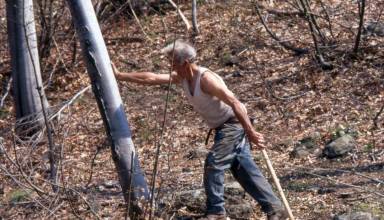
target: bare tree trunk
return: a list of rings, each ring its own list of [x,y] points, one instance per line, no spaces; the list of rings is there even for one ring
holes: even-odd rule
[[[306,4],[306,13],[304,14],[308,15],[311,20],[314,30],[316,30],[317,35],[319,36],[321,40],[323,45],[326,45],[326,38],[321,31],[321,28],[320,28],[314,15],[312,12],[310,5],[308,1],[309,0],[303,0],[304,4]]]
[[[354,47],[353,52],[356,54],[358,51],[359,46],[361,37],[362,30],[364,22],[365,6],[365,0],[361,0],[361,4],[359,0],[358,2],[359,8],[359,16],[360,18],[358,32],[356,38]]]
[[[307,0],[299,0],[300,3],[303,10],[305,14],[306,19],[308,23],[309,28],[312,36],[315,48],[315,55],[318,61],[322,68],[323,69],[330,70],[328,69],[333,69],[333,65],[330,63],[325,61],[325,60],[321,51],[319,47],[315,30],[315,26],[310,16],[310,12],[305,1]]]
[[[15,0],[13,1],[7,1],[7,15],[8,35],[10,46],[12,65],[12,72],[15,104],[16,108],[16,115],[17,119],[21,119],[27,116],[33,116],[27,119],[27,123],[17,129],[24,135],[31,135],[42,127],[44,122],[47,130],[47,135],[49,147],[50,178],[52,182],[52,187],[55,192],[57,189],[57,173],[55,151],[51,127],[48,121],[47,112],[48,103],[42,86],[42,82],[40,70],[40,65],[38,53],[36,32],[34,19],[33,0]],[[32,120],[32,123],[38,124],[38,126],[30,124],[28,120]],[[31,130],[29,127],[37,128]]]
[[[192,20],[193,30],[195,35],[198,35],[199,33],[197,18],[197,5],[196,0],[192,0]]]
[[[128,204],[132,204],[137,208],[137,204],[140,200],[149,201],[149,193],[145,178],[141,170],[131,137],[131,133],[119,92],[117,83],[113,73],[107,49],[92,5],[91,0],[67,0],[75,24],[76,30],[82,49],[83,56],[86,63],[92,86],[106,130],[106,132],[111,142],[111,146],[112,156],[116,166],[126,202]],[[141,211],[136,209],[136,212]]]
[[[42,105],[37,88],[42,86],[42,82],[41,77],[36,34],[33,10],[32,0],[7,0],[7,16],[8,38],[10,46],[13,86],[13,93],[15,102],[16,114],[16,118],[19,119],[32,114],[38,114],[42,109]],[[48,107],[48,102],[43,94],[43,104]],[[35,73],[38,78],[36,80]]]

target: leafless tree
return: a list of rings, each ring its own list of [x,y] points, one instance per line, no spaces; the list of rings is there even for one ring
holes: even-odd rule
[[[360,18],[359,23],[358,31],[356,37],[355,43],[353,51],[356,54],[358,51],[359,45],[360,43],[361,35],[364,24],[365,5],[365,0],[361,0],[357,1],[358,5],[359,17]]]
[[[23,117],[40,113],[42,110],[42,106],[48,106],[48,103],[42,90],[41,91],[44,99],[40,100],[39,93],[39,89],[41,89],[42,82],[41,78],[35,25],[33,10],[32,0],[7,0],[7,16],[8,36],[10,48],[14,97],[16,109],[16,119],[24,118]]]
[[[302,9],[305,15],[310,31],[313,41],[315,49],[315,55],[320,65],[323,69],[331,69],[333,68],[332,64],[326,61],[325,60],[322,51],[321,51],[319,46],[318,37],[323,41],[323,45],[325,43],[324,40],[325,39],[322,34],[320,28],[319,28],[315,19],[310,10],[309,4],[307,0],[299,0],[299,5]]]
[[[57,174],[54,145],[51,126],[48,121],[47,114],[48,103],[42,85],[42,81],[40,71],[40,65],[37,46],[37,41],[34,17],[33,4],[32,0],[19,0],[15,1],[7,1],[7,13],[8,31],[12,64],[13,87],[15,95],[16,116],[18,120],[23,122],[21,126],[17,126],[20,131],[28,136],[32,133],[34,134],[38,132],[40,126],[46,125],[47,133],[49,148],[50,176],[53,189],[56,190]],[[36,129],[31,129],[31,127]]]
[[[194,33],[196,35],[200,34],[199,33],[197,18],[197,5],[196,0],[192,0],[192,21]]]
[[[108,136],[111,143],[112,156],[116,166],[126,202],[128,204],[132,204],[133,210],[132,215],[140,214],[139,203],[142,201],[148,201],[149,197],[148,188],[143,174],[140,167],[137,154],[136,155],[131,137],[131,133],[117,85],[111,66],[109,57],[93,7],[90,0],[84,0],[80,1],[74,0],[68,0],[67,2],[70,9],[75,24],[77,35],[80,40],[84,59],[86,61],[88,73],[91,79],[93,89],[106,130]]]

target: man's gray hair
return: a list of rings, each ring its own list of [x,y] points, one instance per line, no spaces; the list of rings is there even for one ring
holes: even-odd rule
[[[172,55],[174,55],[174,62],[178,64],[182,64],[186,61],[190,62],[188,63],[193,63],[196,57],[196,52],[195,48],[188,43],[182,40],[178,39],[174,42],[169,44],[161,50],[161,53],[165,54],[167,57],[172,58]]]

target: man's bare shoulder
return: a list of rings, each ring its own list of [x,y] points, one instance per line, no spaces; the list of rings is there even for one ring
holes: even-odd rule
[[[224,82],[220,76],[213,72],[209,70],[207,71],[205,71],[201,77],[200,82],[202,91],[208,93],[212,93],[212,90],[218,90],[227,89],[227,88]]]

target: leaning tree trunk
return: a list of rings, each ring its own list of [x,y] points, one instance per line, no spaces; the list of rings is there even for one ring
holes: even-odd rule
[[[137,155],[135,153],[128,121],[125,114],[123,104],[119,92],[116,80],[114,76],[109,57],[91,1],[92,0],[67,0],[75,25],[82,49],[83,55],[86,62],[88,73],[90,77],[93,89],[105,126],[107,134],[110,139],[111,143],[112,156],[118,172],[125,199],[129,205],[132,200],[135,204],[142,199],[148,202],[149,194],[145,178],[140,168]]]
[[[10,48],[13,84],[13,93],[15,102],[16,114],[16,118],[19,119],[32,115],[41,117],[42,103],[43,101],[44,106],[49,106],[42,89],[42,83],[37,45],[37,41],[32,0],[7,0],[7,18],[8,36]],[[42,125],[43,121],[38,119],[37,122]],[[40,89],[41,94],[38,93]]]

